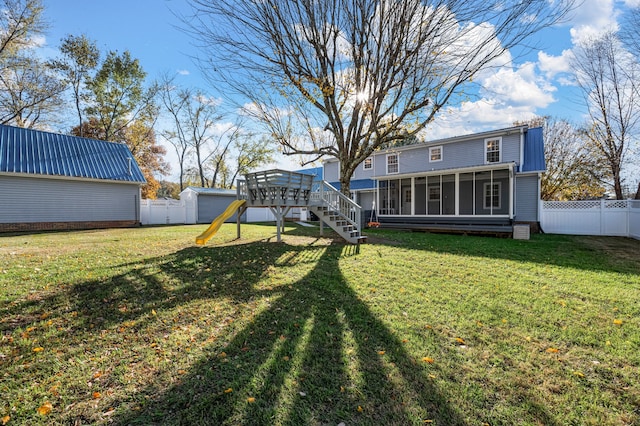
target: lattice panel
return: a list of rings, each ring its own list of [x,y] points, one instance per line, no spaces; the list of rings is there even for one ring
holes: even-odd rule
[[[627,208],[627,200],[606,200],[603,206],[607,209],[623,209]]]
[[[570,209],[582,210],[593,209],[599,209],[601,206],[601,202],[598,200],[594,200],[590,201],[543,201],[543,208],[551,210]]]

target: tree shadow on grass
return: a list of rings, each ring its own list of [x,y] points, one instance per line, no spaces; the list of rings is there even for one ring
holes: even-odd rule
[[[640,241],[621,237],[599,237],[545,234],[532,235],[530,240],[517,240],[484,236],[451,235],[447,234],[419,232],[406,232],[394,230],[370,230],[369,240],[374,244],[378,242],[405,245],[412,249],[431,251],[438,253],[506,260],[556,266],[589,271],[601,271],[636,275],[640,275]]]
[[[162,335],[180,335],[182,325],[193,323],[179,315],[208,315],[195,305],[215,308],[218,303],[232,304],[220,310],[223,318],[212,313],[213,322],[195,336],[207,355],[190,364],[179,377],[169,374],[160,379],[150,378],[146,387],[138,381],[133,392],[109,401],[116,409],[110,421],[119,424],[337,424],[421,424],[426,420],[448,425],[465,424],[464,419],[478,409],[478,400],[461,413],[450,402],[446,392],[437,387],[430,373],[442,374],[437,364],[429,364],[411,354],[405,345],[354,290],[341,271],[340,259],[354,253],[353,245],[292,245],[261,241],[247,244],[199,248],[190,247],[160,258],[116,266],[119,271],[106,279],[85,280],[45,299],[27,300],[2,311],[2,318],[32,311],[35,319],[43,311],[58,323],[58,318],[75,314],[51,339],[65,342],[66,354],[58,354],[56,362],[73,361],[74,357],[108,357],[117,350],[121,352],[105,365],[113,370],[145,368],[145,360],[136,365],[137,351],[152,351],[150,344],[162,339]],[[88,410],[69,412],[68,421],[94,422],[97,417]],[[546,424],[554,424],[551,416],[542,408],[528,411]],[[90,392],[80,388],[67,395],[68,400],[91,399]],[[181,364],[174,352],[168,363]],[[173,318],[158,319],[165,312],[172,312]],[[138,412],[128,409],[138,403]],[[29,351],[24,359],[37,356]],[[0,332],[8,325],[0,322]],[[525,394],[531,405],[536,401]],[[154,335],[143,335],[150,329]]]
[[[118,424],[337,424],[344,421],[348,424],[420,424],[425,420],[433,420],[440,424],[463,424],[461,417],[428,377],[428,367],[412,357],[403,347],[403,343],[369,309],[342,276],[338,263],[345,246],[305,247],[270,244],[271,259],[265,259],[290,265],[309,258],[315,265],[307,274],[289,286],[274,291],[271,304],[260,312],[224,345],[224,355],[213,347],[211,355],[199,360],[177,385],[160,391],[141,411],[126,413],[114,420]],[[232,282],[226,282],[223,293],[240,301],[257,296],[248,283],[243,289]],[[188,249],[177,254],[177,260],[186,261],[194,256],[207,257],[219,248],[195,251]]]

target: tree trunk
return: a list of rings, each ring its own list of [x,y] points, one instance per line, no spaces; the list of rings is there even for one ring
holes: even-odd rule
[[[638,185],[637,191],[635,197],[636,200],[640,200],[640,182],[639,180]]]

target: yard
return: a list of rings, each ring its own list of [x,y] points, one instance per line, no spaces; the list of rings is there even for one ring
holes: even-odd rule
[[[0,236],[0,424],[192,424],[387,425],[640,424],[640,241],[630,239],[536,235],[530,241],[370,230],[370,244],[363,245],[359,254],[350,246],[317,236],[317,230],[288,225],[282,243],[274,243],[274,226],[243,225],[243,239],[235,241],[235,225],[228,224],[204,247],[196,247],[193,240],[205,226],[184,226]]]

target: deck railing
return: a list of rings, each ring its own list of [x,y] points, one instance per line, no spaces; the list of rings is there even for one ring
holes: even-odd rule
[[[357,230],[362,230],[361,206],[343,194],[327,182],[323,181],[314,181],[310,196],[312,204],[326,206],[331,211],[339,215],[350,224],[355,226]]]

